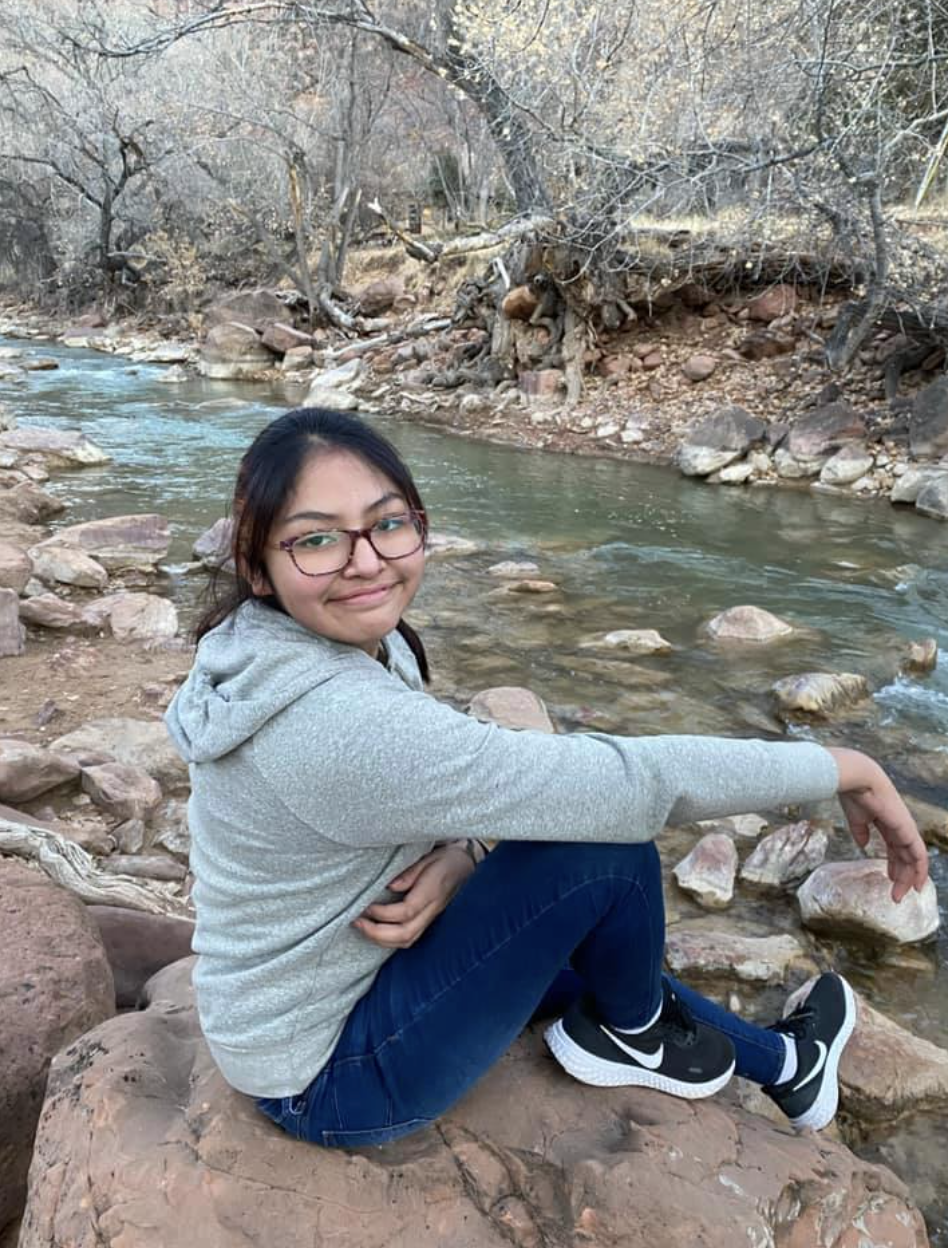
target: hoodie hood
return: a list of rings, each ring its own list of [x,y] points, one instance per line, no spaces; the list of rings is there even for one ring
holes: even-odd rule
[[[188,764],[218,759],[241,746],[275,715],[352,662],[377,663],[361,649],[317,635],[284,613],[257,600],[248,600],[201,640],[191,672],[168,707],[164,720],[178,751]],[[408,649],[399,634],[394,633],[385,638],[391,666],[399,669],[404,661],[401,648]]]

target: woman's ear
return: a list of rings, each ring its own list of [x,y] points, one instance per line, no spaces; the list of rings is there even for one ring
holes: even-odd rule
[[[261,568],[251,574],[243,573],[245,579],[249,585],[253,595],[257,597],[267,597],[272,596],[274,592],[268,576],[265,569]]]

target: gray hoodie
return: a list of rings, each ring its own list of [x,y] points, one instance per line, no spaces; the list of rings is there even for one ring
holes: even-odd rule
[[[350,926],[370,902],[387,899],[386,884],[439,841],[472,837],[521,840],[634,842],[653,838],[665,825],[832,796],[839,777],[832,756],[820,746],[681,736],[627,738],[597,733],[561,735],[513,731],[476,721],[424,693],[414,656],[398,633],[388,635],[385,665],[354,647],[323,638],[263,602],[247,602],[201,641],[192,671],[167,711],[168,728],[191,773],[189,812],[198,959],[194,979],[199,1015],[209,1047],[227,1081],[245,1093],[276,1098],[301,1092],[327,1062],[348,1014],[390,954]]]

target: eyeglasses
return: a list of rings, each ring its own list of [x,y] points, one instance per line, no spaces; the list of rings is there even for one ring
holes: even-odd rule
[[[277,544],[279,549],[288,553],[298,571],[307,576],[321,576],[340,571],[346,567],[353,558],[358,540],[364,537],[378,557],[387,560],[404,558],[418,551],[424,543],[426,532],[426,518],[423,512],[411,510],[380,519],[374,525],[359,529],[320,530],[295,538],[282,540]]]

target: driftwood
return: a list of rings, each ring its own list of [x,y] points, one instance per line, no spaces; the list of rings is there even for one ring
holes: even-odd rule
[[[450,328],[453,322],[451,317],[431,316],[404,328],[385,333],[345,346],[338,353],[326,352],[325,367],[331,367],[335,357],[344,352],[348,358],[365,355],[384,348]]]
[[[130,908],[155,914],[180,916],[189,914],[188,906],[169,885],[157,883],[146,885],[131,877],[101,871],[90,854],[61,834],[27,823],[15,822],[0,816],[0,854],[21,857],[36,862],[50,879],[73,892],[85,903]]]

